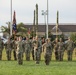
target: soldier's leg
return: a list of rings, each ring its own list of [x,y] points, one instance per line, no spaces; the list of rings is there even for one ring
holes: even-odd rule
[[[13,52],[14,60],[17,60],[16,53],[16,51],[14,49]]]
[[[2,50],[0,50],[0,60],[2,60]]]
[[[39,64],[39,54],[37,50],[36,50],[35,54],[35,58],[36,64]]]
[[[21,64],[23,64],[23,53],[21,53]]]
[[[32,57],[34,61],[34,50],[32,50]]]
[[[57,52],[56,50],[55,55],[56,60],[58,60],[58,50]]]
[[[50,59],[50,55],[48,54],[47,53],[45,58],[47,59],[45,61],[46,65],[49,65]]]
[[[17,54],[17,59],[19,65],[20,63],[20,54]]]
[[[28,60],[28,54],[27,49],[25,54],[26,60]]]
[[[9,50],[9,60],[11,60],[11,50]]]
[[[27,59],[29,62],[30,58],[30,52],[28,52],[27,55]]]
[[[20,52],[18,55],[18,59],[17,60],[19,65],[22,65],[21,54]]]
[[[58,51],[58,59],[60,62],[61,58],[61,53],[62,52]]]
[[[68,61],[70,61],[70,51],[68,49],[67,53],[68,57]]]
[[[61,52],[61,61],[63,61],[63,52]]]
[[[71,50],[70,52],[70,61],[72,61],[72,56],[73,52]]]
[[[7,49],[6,53],[7,57],[7,60],[9,60],[9,51]]]

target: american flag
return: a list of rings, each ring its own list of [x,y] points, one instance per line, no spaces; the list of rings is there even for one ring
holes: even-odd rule
[[[13,34],[16,34],[17,30],[16,19],[16,14],[14,10],[13,21],[13,26],[12,24]]]

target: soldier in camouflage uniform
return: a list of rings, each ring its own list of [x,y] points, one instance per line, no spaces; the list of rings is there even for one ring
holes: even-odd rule
[[[41,46],[37,36],[36,37],[34,43],[34,55],[36,63],[37,64],[39,64],[40,58],[40,50],[42,46],[42,44]]]
[[[10,38],[8,38],[8,40],[5,46],[6,50],[7,58],[7,60],[11,60],[11,56],[12,48],[12,42]]]
[[[32,57],[34,61],[34,49],[35,37],[33,37],[32,42]]]
[[[17,60],[16,53],[17,46],[16,45],[16,39],[17,41],[16,37],[15,40],[13,40],[12,44],[13,42],[13,52],[14,60]]]
[[[42,50],[42,41],[40,37],[38,43],[39,54],[40,52],[39,59],[40,60],[41,60],[41,56]]]
[[[58,51],[59,61],[63,61],[64,49],[64,41],[63,43],[62,38],[60,38],[59,42],[59,46]]]
[[[4,46],[4,44],[0,36],[0,60],[2,60],[2,53]]]
[[[22,37],[20,35],[19,40],[16,44],[17,44],[17,52],[16,50],[18,64],[21,65],[23,64],[23,46]]]
[[[42,49],[44,47],[45,48],[44,51],[45,52],[44,56],[46,65],[49,65],[51,59],[52,53],[52,45],[49,38],[48,40],[47,38],[46,43],[43,44]]]
[[[58,43],[58,39],[57,37],[53,43],[55,52],[55,59],[58,60],[59,60],[58,54],[58,50],[59,46]]]
[[[65,45],[67,45],[67,49],[68,61],[72,61],[72,56],[74,48],[74,44],[70,37],[69,36],[67,44]]]
[[[29,61],[30,59],[30,55],[31,47],[31,43],[28,37],[26,37],[26,40],[24,42],[24,47],[26,55],[26,60]]]

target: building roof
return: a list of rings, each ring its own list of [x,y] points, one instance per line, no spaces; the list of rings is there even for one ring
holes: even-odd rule
[[[76,32],[76,24],[59,24],[58,28],[63,32]],[[38,32],[45,32],[46,28],[46,26],[42,24],[39,24],[38,27]],[[31,31],[33,29],[33,25],[32,24],[28,24],[24,26],[28,29],[30,28]],[[49,24],[48,28],[49,30],[50,32],[55,25],[56,27],[56,24]]]

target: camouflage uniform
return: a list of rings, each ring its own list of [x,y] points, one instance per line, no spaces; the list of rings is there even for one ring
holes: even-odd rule
[[[11,60],[11,56],[12,48],[12,43],[10,39],[8,39],[8,40],[5,47],[6,48],[7,60]]]
[[[39,65],[40,57],[40,51],[41,45],[38,43],[40,43],[38,39],[37,38],[34,42],[34,57],[37,65],[38,63]]]
[[[24,43],[24,45],[26,56],[26,60],[29,61],[30,59],[30,50],[31,52],[30,43],[31,45],[29,38],[28,40],[26,39]]]
[[[35,38],[33,38],[32,42],[31,40],[32,44],[32,48],[31,46],[32,50],[32,57],[34,61],[34,46]]]
[[[38,47],[39,51],[38,49],[39,53],[39,60],[41,60],[41,56],[42,50],[42,41],[43,40],[39,39],[38,43]]]
[[[43,44],[43,48],[44,47],[46,48],[44,49],[45,55],[44,56],[46,65],[49,65],[50,59],[51,61],[52,51],[52,45],[50,41],[48,40],[50,39],[47,39],[45,44]]]
[[[72,56],[74,48],[74,44],[72,40],[68,40],[67,45],[67,49],[68,61],[72,61]],[[69,37],[69,39],[70,39],[70,38]]]
[[[2,60],[2,53],[4,46],[3,42],[0,37],[0,60]]]
[[[58,54],[59,57],[59,61],[63,61],[64,49],[64,44],[61,40],[59,43]]]
[[[12,44],[13,42],[13,52],[14,60],[17,60],[16,53],[17,45],[16,44],[16,40],[13,40]]]
[[[59,60],[58,55],[58,50],[59,46],[58,43],[58,39],[57,39],[53,42],[54,46],[55,54],[55,59],[58,60]]]
[[[17,52],[16,50],[17,56],[17,60],[19,65],[22,65],[23,63],[23,44],[22,40],[18,41],[17,42]],[[21,37],[20,36],[20,38],[21,38]]]

